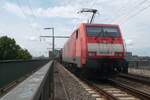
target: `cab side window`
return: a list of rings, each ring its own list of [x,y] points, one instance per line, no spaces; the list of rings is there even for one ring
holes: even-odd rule
[[[76,39],[78,39],[78,38],[79,33],[77,29],[76,34]]]

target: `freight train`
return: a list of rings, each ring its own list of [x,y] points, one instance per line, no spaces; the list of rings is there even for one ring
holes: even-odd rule
[[[108,24],[97,24],[81,23],[79,27],[74,31],[68,40],[65,44],[62,50],[62,62],[67,65],[71,65],[70,67],[73,69],[78,69],[77,71],[83,72],[87,74],[84,75],[96,75],[100,77],[103,76],[109,76],[113,74],[115,74],[119,72],[126,73],[128,73],[128,64],[126,60],[125,59],[125,52],[126,54],[125,46],[122,35],[120,29],[118,25]]]

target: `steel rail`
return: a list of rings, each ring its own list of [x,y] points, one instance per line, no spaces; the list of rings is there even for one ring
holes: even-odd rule
[[[143,100],[150,100],[150,94],[143,91],[137,89],[133,87],[123,83],[112,78],[111,78],[107,80],[111,83],[112,83],[118,87],[119,87],[124,90],[128,92],[137,97],[141,98]]]
[[[98,86],[91,82],[85,79],[80,79],[84,81],[83,82],[86,84],[88,84],[88,86],[89,86],[99,93],[100,94],[105,96],[103,97],[109,100],[120,100],[118,98],[107,92],[99,88]]]
[[[69,72],[73,73],[76,77],[78,77],[80,81],[81,81],[85,84],[87,84],[90,88],[91,86],[91,90],[92,89],[99,93],[99,94],[104,96],[104,98],[106,98],[108,100],[120,100],[118,98],[107,92],[101,89],[96,85],[95,84],[84,77],[81,76],[71,70],[67,68],[66,68]]]
[[[147,85],[150,85],[150,77],[147,77],[138,75],[130,74],[125,74],[121,73],[117,76],[119,77],[123,77],[124,78],[133,80]]]

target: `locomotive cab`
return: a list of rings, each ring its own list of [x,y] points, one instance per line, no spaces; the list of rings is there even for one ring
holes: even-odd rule
[[[124,49],[123,40],[120,32],[118,27],[110,26],[88,26],[87,29],[87,35],[88,51],[88,56],[91,57],[103,58],[107,57],[108,59],[108,57],[115,58],[123,58],[124,56],[124,51],[125,51]]]
[[[90,69],[91,70],[97,71],[102,74],[110,74],[118,72],[127,72],[127,63],[125,59],[125,49],[123,40],[119,26],[115,25],[94,25],[90,24],[85,27],[86,28],[87,42],[87,59],[88,57],[86,64]]]

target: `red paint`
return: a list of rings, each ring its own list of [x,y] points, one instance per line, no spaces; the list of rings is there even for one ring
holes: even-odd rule
[[[63,56],[68,58],[73,59],[80,58],[80,65],[81,65],[85,64],[87,59],[90,58],[98,59],[103,58],[110,58],[114,59],[118,58],[120,59],[124,59],[125,50],[124,45],[123,39],[122,37],[122,33],[120,37],[113,38],[109,37],[105,38],[107,37],[88,37],[86,29],[87,26],[91,26],[96,27],[100,26],[117,27],[120,33],[121,33],[121,32],[118,25],[108,24],[80,24],[79,28],[78,29],[74,31],[71,36],[67,42],[64,46],[63,51]],[[118,44],[122,44],[123,46],[123,52],[119,52],[123,55],[121,56],[109,56],[101,55],[91,56],[93,57],[88,56],[87,43],[107,43]],[[77,36],[77,31],[78,30],[78,38],[77,38],[76,34]]]

